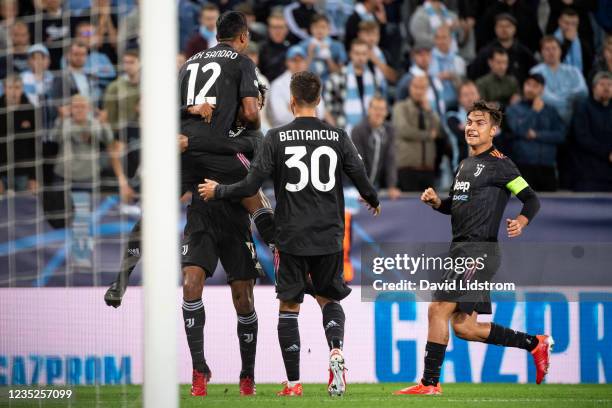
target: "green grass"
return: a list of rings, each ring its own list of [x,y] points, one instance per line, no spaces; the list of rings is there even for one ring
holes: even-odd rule
[[[274,395],[282,387],[278,384],[257,384],[258,396],[246,398],[238,396],[238,385],[211,384],[209,388],[209,396],[204,398],[190,397],[188,385],[182,385],[180,391],[180,406],[185,408],[194,407],[250,407],[261,408],[284,407],[311,407],[324,403],[337,407],[376,407],[380,408],[401,407],[483,407],[490,408],[513,407],[527,408],[532,407],[574,408],[585,407],[612,407],[612,385],[570,385],[548,384],[538,386],[533,384],[443,384],[444,396],[394,396],[390,393],[406,384],[349,384],[348,392],[344,397],[333,399],[327,396],[325,384],[305,384],[303,398],[281,398]],[[10,407],[18,407],[138,407],[142,406],[142,390],[140,386],[118,386],[86,387],[74,388],[75,396],[70,403],[55,401],[12,401]],[[0,407],[8,407],[6,389],[0,388]]]

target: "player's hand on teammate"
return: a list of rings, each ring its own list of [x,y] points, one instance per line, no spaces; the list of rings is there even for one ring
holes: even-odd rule
[[[517,237],[521,235],[523,229],[528,222],[526,217],[520,215],[515,219],[506,219],[508,237],[511,238]]]
[[[187,110],[190,114],[197,115],[202,117],[206,123],[210,123],[212,119],[213,110],[215,109],[215,105],[212,105],[205,102],[201,104],[189,106]]]
[[[379,202],[379,205],[376,207],[374,207],[361,197],[359,197],[358,200],[363,203],[371,214],[376,217],[377,216],[379,216],[381,212],[381,206]]]
[[[429,187],[431,188],[427,188],[422,194],[421,197],[421,201],[428,205],[433,207],[434,208],[438,208],[441,204],[441,200],[433,188]]]
[[[217,182],[213,180],[205,179],[204,183],[198,185],[198,191],[203,200],[206,201],[213,200],[215,197],[215,189],[218,184]]]

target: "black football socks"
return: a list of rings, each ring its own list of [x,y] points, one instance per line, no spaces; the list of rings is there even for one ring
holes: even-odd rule
[[[484,343],[498,345],[506,347],[514,347],[524,349],[531,352],[538,344],[538,339],[534,336],[495,324],[496,323],[491,323],[491,327],[489,336]]]
[[[292,312],[284,312],[279,312],[278,329],[278,336],[288,381],[293,382],[299,381],[300,367],[300,339],[298,323],[298,313]]]
[[[345,320],[345,315],[342,306],[336,302],[329,302],[322,307],[323,325],[328,345],[330,350],[335,348],[342,349],[343,345]]]
[[[182,308],[186,335],[188,344],[192,358],[193,368],[199,372],[208,374],[210,371],[206,363],[204,355],[204,336],[205,312],[203,303],[201,298],[194,300],[188,301],[184,299]]]
[[[447,345],[427,341],[426,348],[425,347],[424,369],[424,373],[421,382],[425,385],[432,385],[434,386],[438,384],[442,365],[444,360],[445,353]]]
[[[240,351],[242,366],[240,378],[244,378],[249,377],[254,380],[254,371],[256,354],[258,325],[258,320],[256,312],[254,311],[247,314],[237,314],[237,333],[239,341]]]

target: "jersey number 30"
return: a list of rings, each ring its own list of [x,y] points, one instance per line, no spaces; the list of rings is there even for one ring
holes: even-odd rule
[[[194,99],[196,80],[198,73],[199,63],[188,64],[187,69],[190,73],[189,73],[187,97],[186,104],[187,106],[201,104],[206,102],[212,105],[216,105],[216,97],[208,97],[206,96],[221,73],[221,66],[216,62],[212,62],[204,65],[202,68],[202,74],[212,70],[212,74],[198,93]]]
[[[291,192],[298,192],[305,188],[308,184],[309,178],[314,188],[322,192],[327,192],[334,188],[335,184],[335,172],[338,160],[336,152],[330,147],[326,146],[319,146],[312,152],[310,161],[311,165],[310,171],[306,164],[301,159],[306,156],[307,150],[305,146],[287,146],[285,149],[285,155],[292,155],[284,163],[290,168],[297,168],[299,171],[299,181],[296,183],[286,183],[285,188]],[[321,182],[320,175],[320,157],[326,155],[329,159],[329,168],[328,181],[325,183]]]

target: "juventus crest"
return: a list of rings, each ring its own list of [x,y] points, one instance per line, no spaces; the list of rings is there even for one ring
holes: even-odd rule
[[[478,177],[482,172],[485,167],[485,165],[483,164],[477,164],[477,168],[474,174],[475,177]]]

